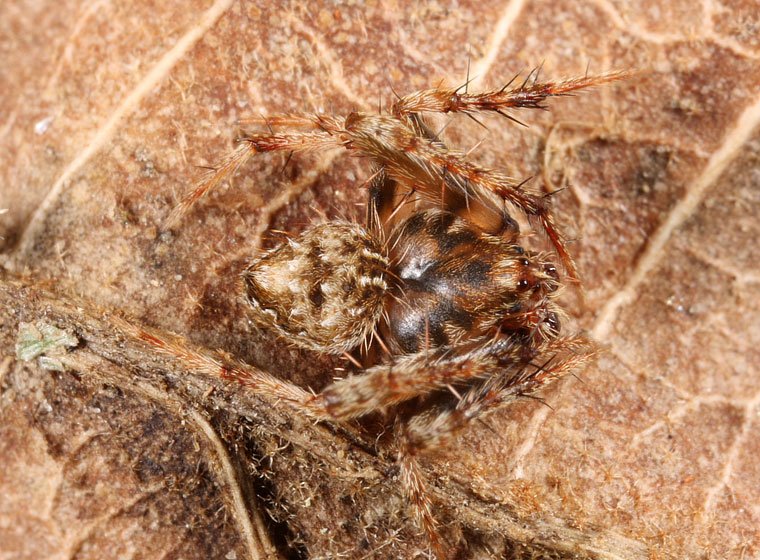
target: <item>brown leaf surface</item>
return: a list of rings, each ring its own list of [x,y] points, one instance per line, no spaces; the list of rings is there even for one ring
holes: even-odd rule
[[[275,243],[277,230],[298,231],[322,215],[361,218],[367,163],[334,153],[294,157],[282,174],[283,156],[258,157],[223,190],[197,206],[173,234],[158,234],[158,226],[184,191],[231,148],[239,117],[312,107],[371,110],[397,92],[463,82],[470,52],[475,87],[495,86],[544,61],[544,76],[559,77],[618,68],[642,71],[635,79],[550,103],[551,113],[520,115],[530,129],[489,118],[487,132],[462,118],[447,128],[450,143],[466,148],[485,138],[472,157],[550,190],[570,185],[554,202],[580,267],[586,297],[569,288],[565,299],[578,329],[586,329],[608,349],[598,363],[544,391],[551,410],[531,400],[494,415],[424,462],[447,538],[460,558],[748,558],[760,556],[759,306],[760,100],[760,13],[753,2],[471,2],[263,3],[227,0],[170,2],[36,1],[0,4],[0,211],[0,240],[7,281],[0,291],[0,558],[411,558],[426,548],[395,482],[392,458],[360,443],[372,429],[313,425],[286,408],[215,380],[184,372],[123,334],[104,309],[233,356],[318,391],[341,362],[294,350],[251,326],[237,294],[237,273],[255,249]],[[41,321],[71,330],[81,343],[61,358],[68,370],[56,373],[13,359],[19,323]]]

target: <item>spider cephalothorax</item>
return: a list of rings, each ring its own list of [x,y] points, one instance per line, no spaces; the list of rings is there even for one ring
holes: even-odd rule
[[[256,322],[301,348],[332,354],[352,352],[376,339],[384,351],[372,352],[373,361],[348,376],[332,383],[317,395],[288,384],[267,373],[225,366],[152,336],[142,336],[149,343],[197,367],[240,382],[287,403],[311,417],[338,422],[406,402],[418,402],[419,410],[407,406],[396,420],[395,442],[401,479],[438,556],[448,556],[441,544],[416,456],[445,442],[471,421],[566,374],[593,355],[591,343],[582,337],[560,333],[562,312],[556,301],[562,284],[551,254],[527,251],[513,212],[521,211],[546,234],[568,276],[576,279],[576,269],[551,215],[546,198],[530,192],[500,172],[471,163],[463,153],[451,150],[429,129],[421,115],[426,112],[455,113],[495,112],[505,116],[511,107],[539,108],[546,98],[622,78],[621,72],[550,83],[529,82],[481,93],[441,88],[421,91],[398,99],[388,114],[352,113],[346,117],[323,114],[293,114],[248,122],[268,125],[269,131],[245,137],[242,146],[178,205],[166,224],[171,226],[208,190],[223,181],[254,153],[277,150],[296,151],[343,147],[371,159],[375,171],[369,179],[367,223],[329,222],[311,227],[273,250],[261,254],[242,272],[244,290]]]
[[[531,338],[537,336],[542,340],[557,337],[559,325],[553,297],[559,286],[555,268],[537,255],[530,255],[519,245],[512,241],[480,231],[471,223],[448,212],[437,210],[420,211],[406,220],[393,231],[388,244],[393,296],[388,303],[388,328],[393,348],[402,353],[418,352],[430,347],[446,346],[465,340],[499,335]],[[535,321],[536,314],[546,315],[547,321]]]

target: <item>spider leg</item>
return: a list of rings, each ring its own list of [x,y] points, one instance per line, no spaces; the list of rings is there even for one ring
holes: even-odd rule
[[[318,420],[335,420],[333,414],[326,409],[322,399],[296,386],[280,380],[258,369],[242,365],[232,365],[208,354],[191,348],[181,341],[167,336],[141,329],[116,316],[112,316],[111,321],[126,334],[146,343],[162,354],[177,360],[185,366],[195,371],[209,375],[233,380],[265,397],[284,402],[311,417]],[[442,559],[446,557],[438,536],[437,525],[432,513],[432,504],[425,488],[424,478],[414,455],[400,449],[398,457],[402,482],[407,495],[414,506],[418,518],[429,539],[438,559]]]
[[[389,165],[389,174],[401,177],[415,166],[425,170],[426,174],[417,173],[422,178],[420,192],[432,199],[445,197],[434,190],[441,185],[441,177],[450,189],[463,197],[469,211],[471,198],[481,201],[485,207],[495,207],[492,193],[516,206],[529,216],[536,219],[551,241],[571,279],[577,279],[577,269],[565,245],[565,240],[556,226],[546,201],[543,197],[522,190],[514,181],[500,173],[472,164],[460,153],[447,150],[444,145],[425,131],[420,131],[421,113],[428,112],[448,113],[454,112],[470,115],[481,112],[494,112],[512,120],[517,120],[506,112],[515,108],[545,109],[543,102],[549,97],[569,95],[575,91],[630,77],[631,73],[620,71],[557,81],[537,82],[538,71],[534,69],[520,85],[512,86],[513,79],[502,88],[479,93],[460,92],[462,87],[450,89],[440,87],[420,91],[401,98],[393,105],[392,114],[417,133],[411,143],[401,134],[397,135],[401,145],[396,146],[405,157],[395,168]],[[513,224],[493,222],[494,214],[484,213],[480,207],[472,218],[493,233],[514,228]],[[460,200],[446,201],[449,208],[461,206]],[[431,181],[424,175],[436,177],[439,181]],[[383,154],[372,154],[379,159],[383,159]]]
[[[546,199],[521,189],[509,178],[500,172],[486,169],[476,164],[469,162],[459,154],[454,152],[445,152],[430,145],[425,158],[432,163],[439,166],[446,172],[457,175],[466,179],[467,183],[476,186],[475,193],[480,189],[494,193],[519,208],[530,218],[535,218],[548,236],[568,274],[571,279],[577,279],[577,269],[574,262],[565,245],[566,241],[555,224]]]
[[[448,149],[440,142],[420,135],[402,120],[391,116],[375,116],[356,113],[347,118],[345,128],[346,146],[371,157],[384,167],[389,179],[398,184],[398,189],[415,192],[430,201],[437,201],[447,208],[466,212],[468,220],[477,223],[485,232],[498,235],[518,232],[516,224],[504,207],[504,200],[510,203],[538,222],[549,238],[571,279],[577,279],[577,271],[572,258],[566,248],[564,238],[554,222],[547,199],[522,189],[522,185],[499,171],[488,169],[468,161],[462,153]]]
[[[556,339],[542,346],[540,355],[533,358],[551,356],[543,366],[536,366],[516,351],[522,345],[509,343],[505,338],[479,345],[458,356],[456,348],[434,354],[423,352],[400,360],[393,365],[370,367],[364,375],[354,376],[335,382],[322,393],[315,395],[258,369],[216,357],[190,347],[177,338],[141,329],[113,315],[110,320],[126,334],[146,343],[162,354],[177,360],[189,369],[212,376],[233,380],[267,398],[280,401],[317,420],[346,420],[454,384],[480,378],[486,380],[466,393],[454,407],[441,405],[398,425],[396,432],[397,456],[401,479],[407,496],[438,558],[447,557],[439,537],[436,520],[432,513],[432,504],[417,458],[421,453],[448,442],[470,422],[504,406],[522,396],[531,396],[544,385],[563,376],[592,358],[595,352],[589,341],[580,337]]]
[[[594,351],[587,340],[579,337],[556,340],[548,345],[552,349],[542,352],[541,356],[564,351],[566,355],[559,359],[555,353],[542,366],[535,366],[529,363],[515,364],[511,370],[506,364],[514,359],[511,353],[503,354],[505,349],[494,343],[490,349],[497,356],[501,354],[504,362],[502,369],[491,370],[491,375],[486,381],[467,392],[453,408],[442,405],[399,425],[396,431],[397,461],[400,471],[400,476],[409,501],[413,504],[418,522],[425,531],[439,560],[448,557],[441,543],[436,520],[432,512],[432,504],[417,457],[427,450],[436,448],[449,442],[466,426],[473,420],[478,419],[521,397],[532,396],[544,385],[563,376],[593,357]],[[482,356],[475,352],[469,359],[474,363],[481,362]],[[421,370],[417,375],[424,376],[428,374]]]
[[[524,365],[508,376],[503,372],[496,372],[481,385],[472,389],[461,398],[454,408],[440,407],[414,417],[402,427],[397,436],[398,460],[402,480],[410,502],[414,504],[419,523],[425,530],[439,557],[443,558],[436,520],[431,511],[431,502],[417,460],[419,454],[450,442],[459,432],[473,420],[478,419],[504,406],[520,397],[531,396],[544,385],[565,375],[579,365],[590,360],[595,352],[586,350],[581,352],[572,352],[561,359],[549,360],[542,366]],[[588,342],[583,339],[565,339],[557,341],[556,348],[563,347],[567,349],[588,348]]]
[[[342,147],[342,139],[334,133],[338,125],[335,119],[323,115],[305,116],[292,115],[287,117],[276,117],[269,120],[264,119],[260,121],[269,124],[287,124],[294,125],[297,121],[320,129],[313,132],[296,132],[280,134],[271,133],[250,135],[240,139],[241,145],[203,178],[198,185],[184,196],[171,212],[162,226],[162,230],[167,230],[176,225],[195,202],[234,173],[251,157],[256,153],[274,151],[308,151]],[[318,123],[324,123],[321,127]]]
[[[461,153],[447,149],[436,142],[418,137],[416,140],[399,149],[406,159],[414,161],[413,166],[398,158],[386,162],[388,173],[393,176],[402,176],[415,166],[425,168],[427,172],[416,184],[418,192],[434,200],[441,197],[440,188],[442,178],[450,190],[457,192],[466,199],[481,202],[487,208],[498,208],[498,202],[494,202],[494,195],[500,200],[509,202],[525,213],[528,217],[536,220],[549,238],[570,278],[577,279],[577,271],[574,261],[565,246],[565,239],[555,224],[547,199],[539,195],[531,193],[521,188],[522,183],[518,183],[501,172],[488,169],[468,161]],[[492,224],[489,233],[500,233],[516,227],[506,212],[500,209],[490,215],[498,217],[498,221]],[[485,217],[476,221],[483,225],[487,224]],[[475,208],[470,203],[467,208]]]
[[[473,420],[480,418],[497,410],[522,397],[531,397],[545,385],[561,378],[583,364],[593,359],[597,350],[587,339],[580,337],[556,339],[550,344],[533,360],[505,369],[494,371],[483,383],[470,389],[457,403],[455,407],[440,406],[410,420],[405,427],[403,435],[406,441],[405,448],[415,455],[432,448],[436,448],[449,442],[466,426]],[[543,364],[536,361],[543,359]]]
[[[438,531],[438,524],[432,512],[432,502],[418,461],[414,453],[410,452],[406,445],[408,440],[402,436],[402,430],[396,429],[397,462],[401,481],[408,500],[412,504],[419,524],[425,532],[437,558],[442,560],[448,557],[444,550]]]
[[[243,118],[236,122],[243,127],[252,125],[272,127],[270,126],[278,126],[292,128],[318,129],[327,132],[334,132],[342,128],[342,119],[322,113],[314,113],[310,114],[302,113],[287,113],[282,115],[253,117]]]
[[[380,239],[385,239],[385,231],[384,226],[394,210],[394,199],[401,195],[397,192],[398,185],[393,181],[389,179],[384,166],[380,166],[373,174],[370,179],[368,193],[369,191],[366,219],[366,223],[369,230]]]
[[[438,112],[443,113],[456,112],[470,114],[487,111],[495,112],[507,118],[512,118],[504,111],[514,108],[546,108],[542,103],[549,97],[568,95],[577,90],[596,86],[632,76],[629,72],[617,71],[590,76],[541,83],[530,80],[534,69],[522,84],[510,88],[514,79],[501,88],[479,93],[460,93],[461,88],[433,88],[416,92],[401,98],[393,106],[392,111],[395,116],[402,117],[422,112]]]
[[[322,420],[333,420],[334,418],[324,407],[314,394],[277,378],[259,369],[246,365],[234,363],[227,359],[222,359],[191,347],[177,337],[159,333],[145,328],[140,328],[116,316],[112,316],[111,321],[124,333],[147,344],[160,353],[181,363],[184,367],[210,376],[233,380],[267,398],[284,402],[315,419]]]
[[[365,415],[381,408],[401,403],[447,386],[490,375],[498,365],[487,350],[463,350],[473,345],[463,345],[459,347],[438,348],[398,357],[391,363],[374,366],[335,382],[325,388],[317,397],[334,419],[350,419]],[[510,347],[500,350],[505,356],[511,352],[518,352],[522,345],[501,340],[497,345]]]

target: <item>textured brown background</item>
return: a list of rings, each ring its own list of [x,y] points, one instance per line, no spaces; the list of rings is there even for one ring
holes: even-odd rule
[[[493,117],[487,132],[462,118],[447,128],[450,142],[465,149],[484,139],[472,157],[545,189],[570,188],[553,199],[582,274],[585,298],[571,288],[564,299],[578,329],[586,329],[608,349],[596,364],[548,389],[543,396],[553,409],[526,401],[473,426],[451,447],[424,460],[445,534],[464,558],[760,558],[760,324],[760,221],[760,10],[754,2],[653,1],[357,3],[216,1],[30,1],[0,2],[0,212],[0,265],[35,290],[2,284],[0,314],[0,558],[249,558],[298,558],[410,558],[425,550],[382,445],[377,456],[350,440],[357,430],[311,425],[288,410],[211,379],[180,371],[123,336],[97,309],[115,310],[142,324],[179,333],[198,345],[224,351],[302,385],[320,389],[340,362],[296,351],[250,326],[236,292],[236,274],[256,248],[273,244],[276,230],[298,231],[319,215],[361,217],[364,192],[354,187],[368,175],[367,163],[334,153],[295,157],[283,173],[280,155],[258,158],[213,197],[200,203],[173,234],[158,235],[157,226],[206,166],[230,151],[240,117],[295,109],[371,110],[397,92],[464,80],[469,52],[476,87],[494,86],[544,61],[544,76],[560,77],[618,68],[643,71],[636,79],[550,102],[551,113],[521,114],[528,130]],[[75,332],[82,344],[66,357],[67,372],[49,372],[13,359],[18,322],[42,319]],[[358,435],[372,442],[372,425]]]

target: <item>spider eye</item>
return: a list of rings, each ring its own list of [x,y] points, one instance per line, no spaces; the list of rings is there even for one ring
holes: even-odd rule
[[[559,333],[560,329],[560,321],[557,313],[552,311],[547,314],[543,321],[549,331],[555,336]]]
[[[531,286],[531,282],[524,278],[521,278],[517,283],[517,289],[521,291],[525,291],[529,289]]]

